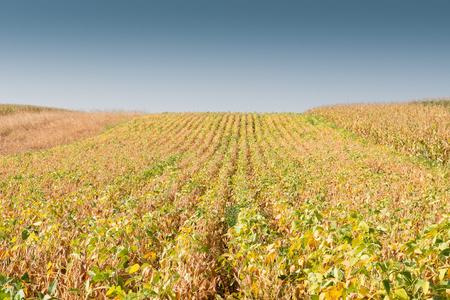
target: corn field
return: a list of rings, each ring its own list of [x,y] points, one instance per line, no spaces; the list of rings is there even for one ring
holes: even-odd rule
[[[421,140],[431,149],[425,155],[447,162],[447,154],[437,141],[447,141],[448,112],[442,108],[409,104],[404,106],[342,107],[319,109],[310,114],[186,113],[151,114],[136,118],[83,141],[43,151],[0,157],[0,299],[315,299],[448,299],[450,292],[450,173],[445,164],[427,164],[408,155],[417,153]],[[361,137],[332,123],[359,133]],[[391,150],[392,145],[407,152]]]
[[[450,159],[450,111],[448,108],[450,104],[450,100],[446,99],[440,99],[438,100],[428,100],[416,101],[408,103],[392,104],[375,104],[345,105],[322,107],[311,110],[310,113],[319,115],[338,125],[356,133],[361,136],[377,143],[383,143],[403,152],[416,156],[447,164]]]

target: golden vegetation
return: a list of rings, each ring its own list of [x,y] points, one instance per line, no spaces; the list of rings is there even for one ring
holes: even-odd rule
[[[383,143],[410,154],[410,155],[423,157],[447,164],[450,158],[450,111],[447,107],[450,105],[450,100],[446,99],[439,99],[435,100],[429,100],[415,101],[410,103],[390,104],[364,104],[340,105],[316,108],[309,112],[323,117],[341,127],[343,127],[377,143]]]
[[[425,165],[393,152],[384,146],[364,142],[318,117],[310,115],[286,114],[187,113],[147,115],[122,124],[95,137],[47,151],[0,157],[0,275],[0,299],[58,298],[63,299],[395,299],[445,299],[450,288],[450,261],[449,170],[441,164]]]
[[[108,128],[126,120],[129,120],[137,116],[137,114],[112,112],[103,112],[91,113],[48,108],[32,106],[22,106],[0,105],[0,155],[5,155],[47,149],[81,140],[96,134]]]

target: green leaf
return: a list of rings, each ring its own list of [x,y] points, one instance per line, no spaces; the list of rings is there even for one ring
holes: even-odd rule
[[[10,295],[8,292],[8,294],[1,292],[0,293],[0,300],[5,300],[10,299]]]
[[[49,295],[53,295],[56,290],[57,286],[57,280],[54,280],[54,281],[50,283],[48,289],[48,293]]]
[[[203,246],[204,247],[200,247],[198,250],[198,252],[202,253],[206,253],[209,254],[209,249],[208,248]]]
[[[319,300],[320,299],[319,296],[315,295],[311,295],[311,300]]]
[[[405,277],[408,282],[412,282],[413,280],[412,281],[412,276],[410,272],[408,271],[401,271],[403,272],[398,272]]]
[[[72,293],[81,294],[81,293],[82,292],[77,289],[71,289],[66,292]]]
[[[279,279],[284,281],[287,277],[287,276],[283,274],[278,276]]]
[[[26,283],[30,283],[29,276],[27,272],[21,277],[21,280],[25,282]]]
[[[123,248],[117,255],[118,258],[120,258],[124,257],[128,255],[128,250],[127,248]]]
[[[21,234],[22,240],[25,240],[23,241],[28,240],[26,239],[30,236],[30,232],[27,230],[23,230]]]
[[[104,280],[104,278],[103,274],[98,274],[96,275],[92,278],[92,282],[99,282],[103,280]]]
[[[385,279],[384,281],[383,279],[383,286],[387,293],[389,294],[390,292],[390,284],[389,280]]]
[[[447,248],[445,249],[440,252],[440,256],[448,257],[450,254],[450,248]]]
[[[437,232],[438,225],[432,225],[428,226],[425,230],[425,234],[431,234],[429,233],[434,234],[436,232]]]
[[[128,295],[127,293],[125,300],[136,300],[138,299],[138,295],[133,293],[129,293]]]
[[[117,283],[118,287],[122,287],[120,288],[124,287],[124,281],[122,277],[120,276],[118,276],[117,279]],[[116,289],[117,291],[117,286]]]
[[[141,293],[144,294],[142,295],[149,298],[151,297],[155,297],[159,295],[154,291],[146,288],[144,288]]]
[[[414,292],[416,293],[423,285],[425,281],[421,279],[418,279],[414,286]]]
[[[152,280],[152,282],[153,284],[157,284],[159,281],[161,276],[160,273],[157,273]]]

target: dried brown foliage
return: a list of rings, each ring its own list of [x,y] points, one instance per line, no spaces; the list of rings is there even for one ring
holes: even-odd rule
[[[121,122],[134,118],[138,114],[121,112],[98,112],[92,113],[45,108],[29,106],[0,106],[0,155],[3,155],[48,149],[58,146],[71,143],[89,137]]]

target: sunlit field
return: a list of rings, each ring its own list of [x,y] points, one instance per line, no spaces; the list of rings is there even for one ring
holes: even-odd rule
[[[114,112],[90,112],[92,113],[35,106],[15,105],[0,105],[0,155],[14,154],[49,149],[58,146],[71,143],[97,134],[113,126],[136,117],[138,113]]]
[[[445,105],[405,104],[340,106],[319,108],[305,114],[197,113],[169,113],[138,116],[83,140],[42,151],[0,156],[0,299],[209,299],[447,299],[450,288],[450,218],[449,211],[450,181],[448,165],[449,113]]]

